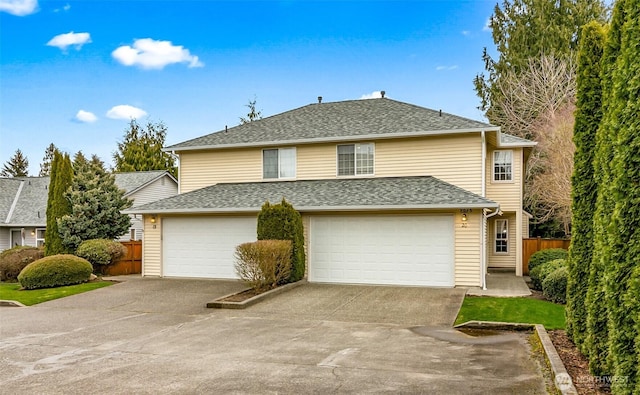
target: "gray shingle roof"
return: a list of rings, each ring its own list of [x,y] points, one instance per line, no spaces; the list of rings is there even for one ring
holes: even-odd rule
[[[515,145],[534,146],[538,144],[536,142],[519,137],[511,135],[504,133],[500,133],[500,141],[501,145]]]
[[[46,210],[50,177],[18,177],[16,178],[0,178],[0,225],[11,226],[46,226]],[[115,175],[115,184],[128,194],[135,191],[166,173],[165,171],[147,171],[145,172],[135,172],[119,173]],[[16,196],[17,196],[16,204],[9,221],[5,222]],[[22,181],[22,189],[19,188]]]
[[[125,211],[131,213],[194,213],[219,212],[257,212],[266,200],[276,204],[284,198],[300,211],[356,210],[405,209],[471,208],[498,207],[497,203],[468,191],[430,176],[419,176],[415,177],[402,177],[289,181],[242,183],[222,183],[147,204]]]
[[[168,151],[174,150],[197,149],[221,147],[275,144],[286,142],[306,142],[339,140],[349,138],[363,138],[391,136],[395,134],[424,134],[441,131],[458,131],[462,132],[477,129],[485,129],[498,130],[497,126],[389,99],[356,100],[309,105],[246,124],[234,127],[167,147]]]
[[[145,185],[155,180],[164,175],[169,173],[164,170],[154,170],[152,171],[126,172],[122,173],[115,173],[115,182],[118,187],[126,192],[127,195],[139,189]]]

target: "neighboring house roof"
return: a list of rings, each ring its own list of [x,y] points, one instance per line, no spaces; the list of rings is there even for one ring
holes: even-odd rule
[[[435,209],[470,208],[498,208],[497,203],[431,176],[418,176],[414,177],[403,177],[285,181],[241,183],[221,183],[123,211],[127,213],[145,214],[162,213],[212,213],[235,212],[258,212],[265,201],[278,203],[284,198],[300,211],[372,210],[389,209]]]
[[[330,141],[339,141],[359,139],[403,137],[434,134],[461,133],[479,131],[499,131],[499,127],[485,123],[438,111],[386,98],[378,99],[356,100],[316,104],[312,104],[259,120],[166,147],[165,151],[193,150],[250,146],[261,146]]]
[[[515,136],[500,132],[500,146],[507,147],[532,147],[537,145],[537,142],[536,142]]]
[[[163,170],[155,170],[151,171],[128,172],[122,173],[115,173],[115,184],[121,189],[125,191],[125,197],[132,194],[165,175],[169,177],[177,184],[177,180],[169,173]]]
[[[0,226],[35,226],[42,227],[46,226],[46,210],[50,177],[16,177],[14,178],[0,178]],[[115,173],[115,182],[117,186],[125,191],[125,197],[139,190],[162,176],[167,175],[176,182],[175,178],[165,171],[148,171],[144,172]]]

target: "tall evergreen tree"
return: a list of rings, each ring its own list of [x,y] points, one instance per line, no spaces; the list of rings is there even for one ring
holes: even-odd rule
[[[593,20],[582,28],[578,58],[577,83],[577,98],[573,141],[576,147],[574,158],[574,171],[572,177],[572,237],[569,252],[566,314],[567,318],[567,333],[583,353],[587,353],[584,341],[586,335],[587,307],[585,303],[588,287],[588,281],[592,259],[593,241],[593,214],[595,210],[597,185],[594,178],[594,153],[596,133],[602,117],[601,107],[602,103],[601,69],[600,65],[606,32],[605,27]]]
[[[71,185],[73,177],[73,172],[69,155],[60,153],[57,149],[54,152],[51,168],[46,214],[47,222],[45,246],[45,255],[54,255],[72,252],[64,246],[59,232],[57,220],[71,212],[71,207],[69,202],[64,196],[66,191]]]
[[[28,160],[19,148],[15,153],[4,165],[1,172],[0,171],[0,176],[7,177],[23,177],[28,176],[28,168],[29,164]]]
[[[40,165],[40,169],[39,176],[44,177],[49,176],[51,171],[51,163],[53,159],[56,148],[52,142],[45,150],[45,155]]]
[[[116,172],[146,171],[151,170],[167,170],[177,177],[177,170],[174,157],[170,153],[162,151],[166,138],[167,128],[162,122],[154,123],[149,121],[145,127],[140,126],[135,120],[131,120],[129,127],[126,131],[122,142],[118,143],[118,149],[113,155]]]
[[[609,312],[609,362],[616,377],[626,377],[626,383],[613,383],[613,389],[615,394],[632,394],[639,375],[638,356],[635,347],[635,341],[638,334],[634,327],[640,313],[640,301],[629,298],[631,277],[635,268],[640,266],[640,79],[640,0],[625,0],[624,5],[626,15],[620,31],[620,51],[612,74],[613,89],[610,97],[611,103],[608,110],[611,114],[610,123],[605,125],[615,131],[617,145],[614,150],[613,164],[611,168],[612,181],[612,194],[615,204],[608,231],[611,244],[610,261],[607,272],[606,290]]]
[[[126,233],[131,225],[129,216],[120,212],[132,206],[132,201],[124,197],[124,191],[115,186],[115,175],[106,172],[98,158],[94,157],[91,161],[87,161],[80,152],[74,159],[74,177],[72,185],[65,195],[71,204],[71,213],[58,220],[58,226],[62,235],[63,243],[66,247],[74,251],[82,241],[98,238],[114,239]]]
[[[609,334],[608,325],[609,303],[605,289],[605,280],[609,274],[611,265],[611,242],[609,238],[608,229],[614,207],[614,199],[611,192],[611,185],[613,181],[611,165],[614,155],[615,143],[618,132],[618,117],[613,101],[613,92],[614,88],[613,73],[616,67],[616,60],[620,52],[621,39],[620,31],[626,15],[624,7],[625,0],[618,0],[615,5],[603,52],[601,76],[602,84],[602,119],[596,135],[596,149],[594,161],[594,174],[597,185],[597,195],[593,229],[594,235],[594,244],[593,256],[589,276],[589,283],[586,302],[587,306],[587,327],[586,348],[590,364],[590,369],[594,375],[601,376],[610,374],[611,370],[608,364],[608,342]]]

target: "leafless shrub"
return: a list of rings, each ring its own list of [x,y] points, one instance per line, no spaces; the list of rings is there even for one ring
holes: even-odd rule
[[[292,243],[288,240],[259,240],[259,241],[241,244],[236,247],[235,258],[235,267],[237,275],[252,288],[259,291],[274,288],[279,284],[286,282],[290,275],[291,265],[291,257]]]

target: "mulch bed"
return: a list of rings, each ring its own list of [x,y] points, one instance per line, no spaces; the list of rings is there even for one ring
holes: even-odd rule
[[[265,292],[266,291],[256,291],[256,290],[252,288],[226,297],[222,299],[219,300],[221,301],[236,302],[241,302],[248,299]]]

